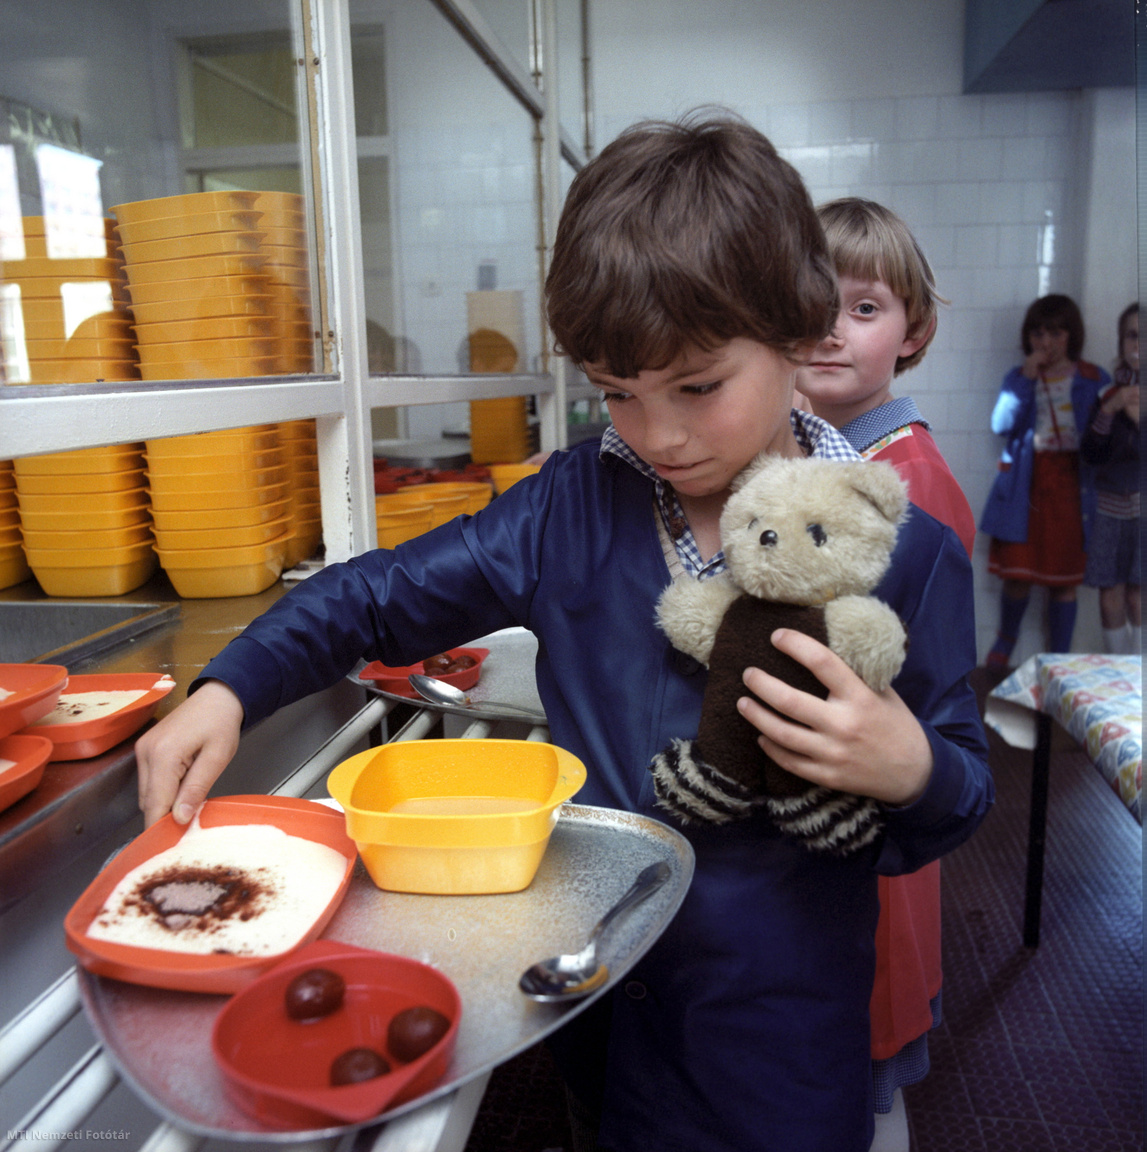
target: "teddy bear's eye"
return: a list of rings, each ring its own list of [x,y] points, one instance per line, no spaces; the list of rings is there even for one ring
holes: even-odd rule
[[[827,534],[819,523],[812,523],[806,526],[806,530],[811,537],[816,547],[821,547],[827,540]]]
[[[775,546],[778,542],[778,538],[777,534],[774,530],[768,529],[760,535],[759,541],[762,546],[769,547]]]

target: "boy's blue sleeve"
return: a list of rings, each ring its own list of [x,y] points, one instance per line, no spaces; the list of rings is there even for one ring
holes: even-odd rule
[[[913,871],[957,847],[972,834],[992,806],[994,789],[987,760],[987,742],[975,695],[966,677],[976,663],[972,576],[969,558],[953,532],[914,507],[893,559],[893,568],[878,593],[899,612],[910,634],[907,659],[893,686],[921,723],[932,748],[934,766],[925,794],[908,807],[887,809],[887,829],[875,869],[887,875]]]

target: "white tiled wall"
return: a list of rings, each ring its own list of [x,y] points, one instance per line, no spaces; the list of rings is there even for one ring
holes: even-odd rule
[[[882,201],[903,215],[930,256],[941,292],[951,303],[942,313],[936,338],[921,366],[899,379],[897,392],[915,395],[977,516],[987,495],[1001,444],[986,427],[1001,378],[1019,356],[1019,326],[1028,303],[1048,291],[1065,292],[1079,301],[1090,330],[1086,356],[1108,367],[1115,352],[1115,322],[1124,305],[1136,298],[1134,142],[1134,95],[1132,89],[962,95],[962,7],[947,0],[844,0],[837,4],[750,5],[740,0],[707,0],[700,30],[697,3],[659,2],[656,31],[646,31],[634,15],[636,0],[617,0],[595,8],[594,64],[599,146],[637,118],[674,116],[695,106],[719,102],[763,130],[803,175],[815,201],[855,194]],[[1000,583],[986,573],[987,537],[979,536],[976,553],[978,649],[982,657],[995,634]],[[1095,592],[1082,589],[1075,647],[1100,646]],[[1041,613],[1032,605],[1015,657],[1042,649]]]

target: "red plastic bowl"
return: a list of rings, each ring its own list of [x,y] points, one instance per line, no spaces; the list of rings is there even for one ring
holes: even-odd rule
[[[414,674],[426,674],[422,662],[404,667],[386,666],[375,660],[359,673],[359,679],[373,682],[383,691],[417,700],[421,699],[409,683],[409,675]],[[471,667],[455,673],[434,677],[465,691],[475,686],[480,677],[482,663],[489,654],[489,649],[462,647],[447,650],[446,654],[453,656],[464,654],[474,657],[477,663]]]
[[[92,719],[63,724],[33,724],[22,730],[21,734],[42,736],[53,744],[50,760],[55,761],[87,759],[96,756],[122,742],[141,728],[156,712],[160,702],[175,686],[175,680],[158,673],[124,673],[71,676],[61,694],[89,692],[144,690],[144,695],[112,713]]]
[[[13,766],[0,771],[0,811],[3,811],[36,788],[42,779],[53,745],[43,737],[22,735],[10,735],[0,740],[0,760],[14,760]]]
[[[357,859],[357,850],[346,834],[344,815],[322,804],[290,797],[244,795],[209,799],[199,812],[201,827],[231,824],[273,824],[291,835],[313,840],[339,851],[347,862],[342,884],[298,945],[286,952],[268,956],[206,955],[172,952],[117,943],[88,937],[87,929],[121,879],[134,868],[176,844],[188,828],[177,824],[169,814],[136,837],[100,872],[68,912],[64,923],[67,946],[82,967],[99,975],[131,983],[183,991],[222,994],[236,993],[320,934],[344,899]]]
[[[0,664],[0,686],[12,694],[0,700],[0,737],[6,736],[33,723],[52,711],[68,680],[68,672],[64,666],[44,664]]]
[[[212,1048],[229,1096],[239,1108],[270,1128],[305,1129],[365,1121],[431,1090],[445,1074],[453,1051],[461,1014],[461,1000],[453,983],[437,969],[408,958],[321,939],[305,947],[235,996],[221,1011],[213,1027]],[[331,968],[343,976],[347,988],[343,1006],[327,1016],[307,1023],[290,1019],[284,1008],[284,992],[293,978],[311,967]],[[417,1004],[432,1007],[450,1019],[449,1029],[434,1047],[410,1063],[400,1063],[386,1047],[387,1027],[395,1014]],[[371,1047],[388,1058],[392,1072],[357,1084],[335,1087],[329,1085],[330,1064],[338,1055],[353,1047]]]

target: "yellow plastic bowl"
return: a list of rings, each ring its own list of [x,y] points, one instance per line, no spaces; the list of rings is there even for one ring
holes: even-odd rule
[[[146,502],[142,502],[134,507],[122,510],[77,512],[70,510],[47,512],[37,512],[24,508],[19,513],[20,522],[26,528],[38,531],[117,530],[151,524]]]
[[[137,285],[151,285],[197,278],[210,278],[259,274],[267,260],[259,252],[243,252],[180,258],[152,260],[141,264],[127,264],[128,284],[133,288]]]
[[[434,510],[431,504],[411,504],[405,507],[397,507],[376,512],[378,542],[379,548],[392,548],[429,530],[433,525]]]
[[[377,495],[375,499],[376,513],[413,504],[430,504],[434,510],[432,526],[437,527],[466,512],[469,498],[468,494],[448,491],[438,492],[439,484],[424,484],[409,486],[397,492]]]
[[[120,224],[149,220],[187,216],[204,212],[229,211],[252,211],[261,193],[236,190],[221,190],[177,195],[114,205],[111,209]]]
[[[144,471],[140,468],[121,471],[93,472],[70,474],[17,474],[17,489],[20,494],[45,494],[71,496],[78,494],[90,494],[120,492],[141,489],[144,483]]]
[[[266,589],[278,579],[284,566],[288,538],[285,534],[272,541],[253,546],[175,550],[156,548],[160,563],[178,594],[185,598],[214,598],[253,595]]]
[[[0,550],[0,589],[4,589],[28,580],[33,576],[21,547]]]
[[[242,272],[233,274],[189,276],[178,280],[173,279],[147,283],[136,281],[127,286],[133,306],[172,302],[233,300],[237,297],[256,297],[266,303],[269,292],[267,276],[255,273]]]
[[[147,508],[147,495],[145,489],[139,488],[110,492],[76,493],[29,493],[20,488],[17,494],[22,517],[27,513],[65,513],[75,516],[84,516],[89,513],[134,513]]]
[[[279,434],[273,426],[243,428],[150,440],[146,441],[146,450],[149,461],[165,458],[212,453],[242,453],[263,451],[275,447],[279,442]]]
[[[142,444],[129,444],[111,447],[62,452],[19,458],[13,462],[15,473],[21,477],[32,475],[58,475],[128,471],[142,468]]]
[[[224,316],[150,323],[137,321],[136,330],[140,344],[159,345],[188,341],[261,337],[275,337],[278,321],[274,317],[257,315],[241,316]]]
[[[125,360],[105,360],[84,358],[68,359],[29,360],[29,382],[35,384],[92,383],[106,381],[127,381],[140,379],[139,365],[134,358]],[[9,379],[9,383],[19,383]]]
[[[158,547],[170,550],[231,548],[262,544],[288,532],[289,526],[287,517],[278,520],[249,526],[221,527],[200,530],[192,529],[163,529],[157,521],[154,534]]]
[[[154,303],[133,303],[133,310],[137,327],[153,324],[179,324],[219,320],[230,321],[246,319],[271,319],[269,305],[272,299],[269,295],[256,295],[248,294],[178,300],[165,300]]]
[[[328,790],[345,810],[348,835],[353,839],[374,883],[384,890],[433,894],[475,894],[520,891],[531,883],[558,817],[558,808],[578,791],[586,779],[585,767],[575,756],[552,744],[514,740],[435,740],[397,742],[358,754],[336,767],[327,779]]]
[[[258,252],[264,234],[256,231],[226,231],[170,236],[156,239],[122,243],[124,255],[129,265],[129,277],[138,264],[164,260],[191,259],[208,256]]]
[[[261,213],[256,210],[232,209],[200,212],[182,215],[138,220],[134,223],[122,222],[115,227],[124,245],[135,243],[167,239],[174,237],[208,233],[247,232],[256,230]]]
[[[150,543],[152,537],[150,523],[144,522],[133,526],[106,529],[94,528],[78,528],[59,530],[33,528],[26,523],[23,527],[23,538],[26,549],[118,549],[140,543]]]
[[[235,528],[246,528],[285,518],[288,512],[288,502],[284,500],[273,503],[244,508],[179,511],[166,511],[152,510],[156,528],[171,531],[198,531]]]
[[[282,370],[282,359],[278,356],[251,358],[240,357],[202,358],[196,357],[178,361],[141,362],[138,369],[140,378],[147,381],[194,379],[227,379],[245,377],[259,377],[279,374]]]
[[[198,478],[208,474],[228,474],[240,480],[249,473],[282,467],[285,462],[282,450],[278,447],[272,447],[261,451],[219,452],[206,451],[175,456],[160,455],[153,458],[149,452],[146,457],[146,465],[150,478],[162,477],[187,478],[189,486],[193,486]],[[210,445],[204,444],[203,448],[208,449]]]
[[[218,471],[193,474],[166,473],[162,474],[151,473],[148,482],[152,497],[183,494],[189,495],[215,493],[232,490],[237,487],[250,490],[266,487],[284,485],[286,481],[287,469],[283,466],[274,466],[268,468],[230,471]]]
[[[488,468],[492,479],[495,493],[500,494],[507,490],[510,486],[527,476],[535,474],[540,471],[540,465],[520,463],[516,464],[490,464]]]
[[[29,549],[27,553],[28,564],[44,592],[51,596],[104,596],[121,595],[138,587],[146,581],[158,566],[150,541],[120,549],[46,550]]]
[[[160,492],[153,489],[147,490],[153,512],[157,514],[169,511],[199,511],[225,509],[253,508],[286,500],[287,486],[284,482],[258,487],[234,487],[217,491],[182,491],[176,490]]]
[[[488,505],[493,496],[493,489],[491,484],[482,482],[456,481],[440,481],[434,483],[434,487],[458,494],[466,494],[467,500],[466,511],[472,514]],[[417,489],[421,487],[416,485],[411,487]]]

